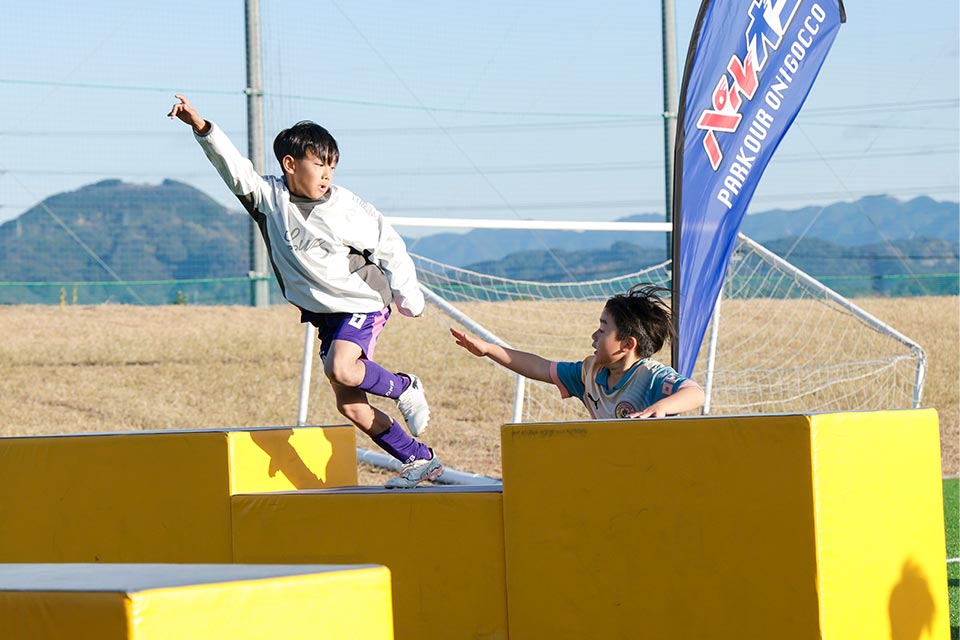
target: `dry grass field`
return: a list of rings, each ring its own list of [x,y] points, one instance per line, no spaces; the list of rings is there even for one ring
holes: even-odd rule
[[[271,308],[166,306],[146,307],[106,305],[102,306],[0,306],[0,435],[52,434],[164,429],[289,425],[296,423],[304,333],[296,311],[286,305]],[[446,317],[431,309],[425,318],[413,320],[395,314],[378,345],[376,359],[389,369],[413,371],[423,378],[432,410],[432,424],[423,439],[436,449],[446,464],[457,469],[500,477],[499,426],[509,421],[513,383],[486,361],[472,357],[452,343]],[[940,412],[943,476],[956,476],[960,470],[960,299],[953,297],[856,300],[860,306],[922,344],[930,362],[923,404]],[[344,424],[334,407],[331,394],[315,365],[313,390],[308,417],[310,424]],[[370,484],[382,483],[386,472],[363,467],[360,481]],[[568,400],[569,417],[585,415],[574,400]],[[589,347],[589,326],[580,344],[585,356]],[[358,445],[370,445],[358,431]],[[396,409],[378,401],[379,405],[396,415]]]

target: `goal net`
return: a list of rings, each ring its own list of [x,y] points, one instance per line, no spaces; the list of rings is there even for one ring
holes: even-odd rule
[[[905,408],[919,405],[925,364],[924,352],[916,343],[741,234],[727,274],[721,298],[698,357],[694,378],[704,386],[709,397],[704,412],[717,414],[808,412]],[[578,361],[590,354],[591,337],[606,299],[643,281],[670,288],[669,262],[608,279],[558,283],[515,280],[471,271],[414,255],[419,277],[431,301],[445,313],[438,322],[454,322],[482,337],[556,361]],[[516,384],[516,375],[490,362],[488,379],[476,382],[492,386],[514,385],[514,420],[543,421],[582,419],[588,414],[577,400],[562,401],[555,386],[533,381]],[[656,358],[670,362],[669,345]]]

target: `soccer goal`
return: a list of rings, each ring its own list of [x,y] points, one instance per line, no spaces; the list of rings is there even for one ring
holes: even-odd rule
[[[693,375],[708,392],[703,413],[728,414],[812,412],[906,408],[920,406],[926,362],[922,348],[912,340],[747,237],[740,235]],[[669,261],[610,277],[559,282],[512,279],[452,265],[414,254],[419,278],[429,302],[442,312],[429,314],[440,322],[454,322],[486,339],[559,361],[578,361],[590,353],[590,335],[595,329],[604,301],[640,282],[671,286]],[[533,422],[583,419],[587,414],[578,401],[562,401],[554,386],[526,380],[483,358],[501,385],[508,377],[513,390],[511,412],[491,419]],[[664,224],[616,223],[631,231],[663,233]],[[309,371],[305,363],[300,410],[304,417],[309,390]],[[553,230],[569,224],[572,231],[592,228],[590,223],[550,223]],[[669,363],[670,355],[667,346],[657,358]],[[513,220],[511,228],[535,228]]]
[[[740,233],[698,362],[696,377],[705,382],[708,400],[704,413],[765,413],[870,410],[920,407],[927,360],[922,346],[749,238]]]

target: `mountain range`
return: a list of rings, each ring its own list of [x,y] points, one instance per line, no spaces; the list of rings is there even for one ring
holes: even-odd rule
[[[59,282],[178,280],[245,276],[249,269],[249,221],[247,214],[227,209],[199,190],[169,179],[158,185],[141,185],[107,180],[49,197],[15,219],[0,225],[0,282]],[[873,196],[823,207],[767,211],[746,216],[741,231],[776,252],[789,252],[791,262],[815,276],[845,273],[875,275],[896,272],[906,258],[913,265],[912,272],[956,272],[960,223],[959,203],[920,197],[904,202],[888,196]],[[624,263],[640,267],[664,260],[664,234],[621,232],[589,232],[476,230],[464,234],[442,233],[406,239],[410,252],[447,264],[519,279],[560,280],[568,271],[580,279],[622,273]],[[662,214],[637,214],[624,221],[663,222]]]
[[[904,202],[888,196],[868,196],[854,202],[841,202],[822,207],[809,207],[793,210],[778,209],[745,216],[741,229],[744,234],[762,244],[781,239],[803,237],[805,241],[821,240],[843,248],[884,244],[895,240],[938,239],[956,243],[960,237],[960,209],[957,202],[936,201],[928,197],[920,197]],[[442,233],[408,241],[409,250],[438,261],[457,266],[498,261],[515,252],[554,249],[577,251],[606,248],[618,242],[628,242],[644,249],[659,249],[665,246],[663,235],[650,233],[476,230],[465,234]],[[631,222],[664,222],[664,214],[637,214],[622,219]],[[657,261],[664,259],[661,252]]]

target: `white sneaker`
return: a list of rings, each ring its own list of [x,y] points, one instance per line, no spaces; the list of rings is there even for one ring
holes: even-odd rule
[[[430,414],[421,380],[417,376],[410,374],[402,374],[410,377],[411,383],[408,387],[396,400],[399,409],[406,423],[411,434],[415,437],[420,435],[428,425]]]
[[[430,450],[432,458],[428,460],[419,459],[404,465],[399,475],[387,481],[384,486],[389,489],[409,489],[414,488],[420,483],[424,481],[433,481],[441,475],[444,469],[442,464],[431,448]]]

